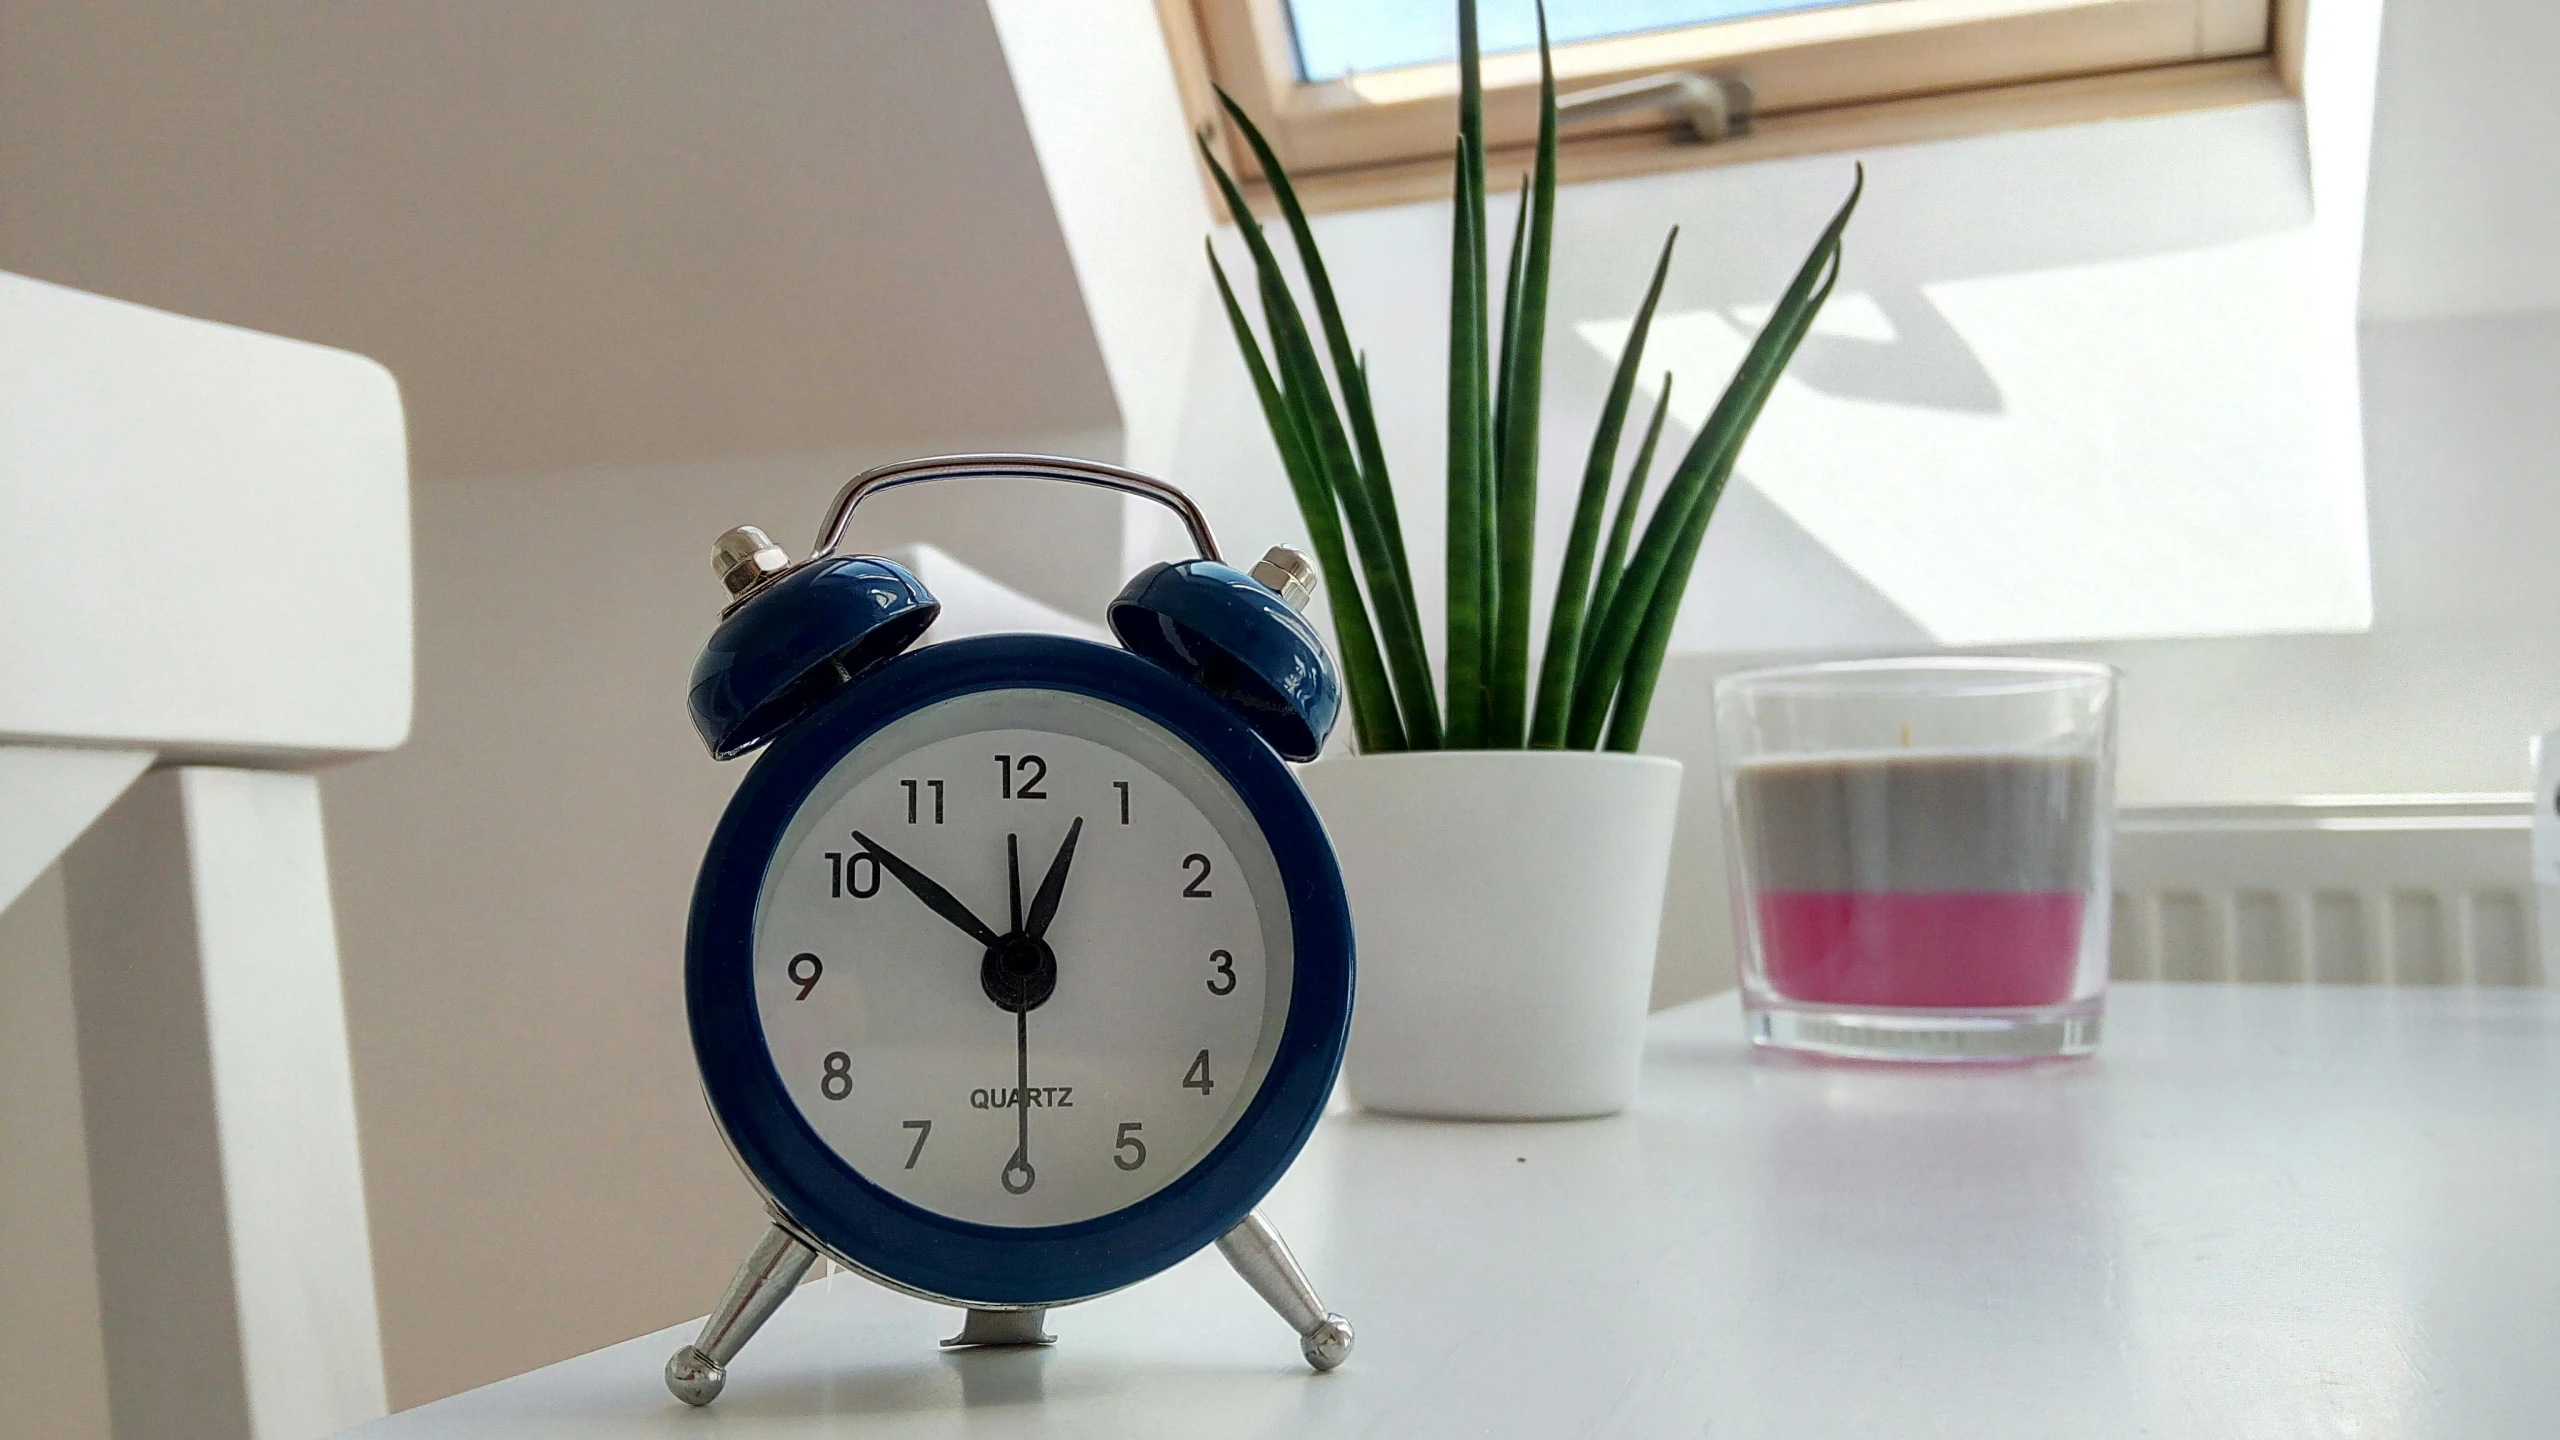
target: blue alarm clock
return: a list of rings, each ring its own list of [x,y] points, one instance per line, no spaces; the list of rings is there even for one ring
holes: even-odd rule
[[[951,1345],[1046,1344],[1045,1310],[1133,1284],[1214,1243],[1293,1327],[1312,1366],[1329,1371],[1349,1354],[1351,1327],[1323,1307],[1279,1236],[1253,1212],[1311,1134],[1335,1081],[1350,1022],[1354,947],[1343,883],[1323,829],[1284,761],[1314,758],[1341,708],[1337,673],[1301,609],[1315,584],[1312,564],[1283,547],[1246,573],[1222,563],[1204,516],[1172,485],[1113,466],[1048,457],[980,455],[910,461],[862,474],[837,495],[814,554],[797,564],[753,528],[722,536],[713,560],[733,598],[692,675],[690,713],[715,758],[764,749],[716,828],[694,889],[684,978],[693,1045],[711,1114],[773,1221],[697,1338],[668,1361],[669,1390],[694,1406],[717,1397],[732,1359],[822,1254],[885,1285],[969,1312]],[[1120,646],[1046,635],[989,635],[912,649],[940,610],[917,576],[886,559],[835,553],[854,509],[868,496],[911,484],[992,476],[1101,486],[1169,505],[1186,525],[1199,557],[1150,567],[1120,592],[1107,617]]]

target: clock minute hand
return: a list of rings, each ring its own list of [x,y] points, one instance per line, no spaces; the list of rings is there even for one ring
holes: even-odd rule
[[[1026,936],[1035,940],[1042,938],[1059,907],[1081,830],[1082,818],[1076,817],[1040,885],[1023,928]]]
[[[1012,930],[1018,934],[1023,928],[1023,914],[1020,878],[1018,834],[1008,834],[1008,879],[1010,903],[1010,917]]]
[[[1003,938],[981,921],[951,893],[910,864],[890,852],[859,830],[849,833],[881,867],[887,870],[920,900],[939,915],[985,946],[994,947]]]

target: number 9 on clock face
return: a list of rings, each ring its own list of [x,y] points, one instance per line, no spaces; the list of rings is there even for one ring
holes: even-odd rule
[[[815,781],[783,829],[756,897],[751,947],[753,1010],[788,1105],[828,1151],[889,1197],[937,1216],[992,1227],[1064,1226],[1121,1211],[1180,1181],[1237,1126],[1271,1068],[1288,1017],[1292,980],[1291,908],[1269,840],[1237,791],[1195,748],[1139,712],[1088,695],[1034,688],[974,691],[911,710],[859,741]]]

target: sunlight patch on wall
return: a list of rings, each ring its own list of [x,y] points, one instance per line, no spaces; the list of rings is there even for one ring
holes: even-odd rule
[[[2354,368],[2322,350],[2352,344],[2352,333],[2317,322],[2308,231],[2292,230],[2204,248],[2082,266],[1835,294],[1747,444],[1737,473],[1943,644],[2359,630],[2372,621]],[[1644,368],[1649,383],[1674,370],[1673,419],[1694,432],[1768,309],[1764,306],[1658,315]],[[1614,362],[1631,324],[1621,319],[1578,324],[1578,335]]]

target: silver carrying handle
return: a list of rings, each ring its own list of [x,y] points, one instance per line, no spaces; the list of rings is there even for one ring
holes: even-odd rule
[[[1199,556],[1212,561],[1223,561],[1206,516],[1189,496],[1172,484],[1122,467],[1071,458],[1015,454],[966,454],[915,459],[874,468],[848,481],[838,493],[819,532],[816,547],[803,565],[834,555],[856,507],[872,495],[899,487],[955,479],[1006,478],[1061,481],[1107,489],[1152,500],[1179,515]]]

